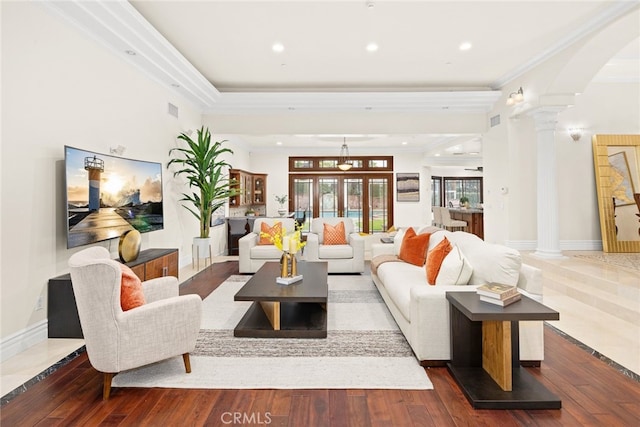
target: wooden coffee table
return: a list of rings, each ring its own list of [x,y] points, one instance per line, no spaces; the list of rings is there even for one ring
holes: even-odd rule
[[[327,262],[298,262],[298,274],[304,275],[302,280],[289,285],[283,285],[276,283],[276,278],[280,273],[280,264],[276,262],[266,262],[253,276],[234,296],[234,301],[255,301],[233,331],[235,337],[280,338],[327,338],[327,325],[328,269]]]

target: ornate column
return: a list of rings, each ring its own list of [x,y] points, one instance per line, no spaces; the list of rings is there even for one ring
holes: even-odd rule
[[[565,107],[543,107],[535,110],[530,113],[534,120],[537,137],[537,245],[535,255],[546,258],[559,258],[563,256],[559,246],[559,206],[557,184],[557,168],[555,138],[555,131],[559,112],[565,109]]]

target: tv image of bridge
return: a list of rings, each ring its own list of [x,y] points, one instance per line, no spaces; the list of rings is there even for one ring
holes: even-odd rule
[[[76,215],[80,215],[87,214],[78,223],[69,228],[68,235],[68,247],[74,247],[114,238],[120,237],[125,231],[132,230],[134,227],[115,211],[118,208],[101,208],[96,211],[85,210],[85,212],[76,211]]]

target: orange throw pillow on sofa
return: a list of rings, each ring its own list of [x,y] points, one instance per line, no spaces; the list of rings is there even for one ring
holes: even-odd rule
[[[430,285],[435,285],[437,277],[441,267],[443,261],[452,249],[452,246],[446,237],[444,237],[443,240],[430,251],[427,253],[426,270],[427,280]]]
[[[146,303],[141,282],[141,281],[138,277],[128,266],[121,264],[122,275],[121,284],[121,305],[123,312],[143,305]]]
[[[429,233],[416,234],[415,230],[411,227],[405,232],[400,249],[399,258],[400,259],[408,263],[422,267],[425,263],[426,256],[429,243],[430,235]]]
[[[261,226],[261,231],[260,236],[259,245],[273,245],[276,235],[282,235],[282,222],[277,221],[272,227],[262,221]]]
[[[344,223],[345,222],[341,221],[334,226],[326,223],[323,224],[324,245],[347,245]]]

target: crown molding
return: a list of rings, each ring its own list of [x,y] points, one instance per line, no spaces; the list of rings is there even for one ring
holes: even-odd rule
[[[133,65],[157,82],[181,95],[200,109],[204,109],[215,104],[220,94],[216,88],[127,1],[50,1],[36,2],[61,17],[90,37],[111,50],[120,58]],[[126,52],[135,52],[134,56]]]
[[[222,93],[216,104],[206,109],[205,114],[255,114],[269,112],[289,112],[293,113],[320,112],[418,112],[441,113],[485,113],[491,111],[495,103],[502,95],[501,91],[486,90],[482,91],[413,92],[234,92]]]
[[[470,91],[410,92],[230,92],[221,93],[127,1],[88,1],[74,0],[37,2],[65,19],[90,37],[111,50],[120,58],[135,66],[149,77],[181,95],[204,113],[243,114],[284,111],[295,112],[359,111],[392,112],[467,113],[482,113],[490,111],[501,95],[501,91],[485,90]],[[135,51],[135,55],[126,53]]]

